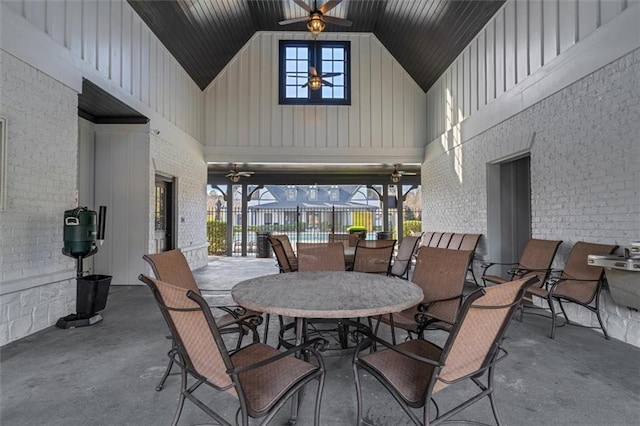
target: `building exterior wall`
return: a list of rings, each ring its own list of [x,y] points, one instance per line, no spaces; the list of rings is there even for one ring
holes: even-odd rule
[[[6,188],[6,209],[0,212],[0,345],[20,338],[52,325],[58,318],[75,312],[75,261],[61,254],[64,210],[73,208],[77,168],[77,92],[6,52],[0,50],[0,67],[2,74],[0,81],[0,115],[6,117],[8,130]]]
[[[531,236],[535,238],[564,240],[553,267],[561,269],[573,244],[579,240],[627,246],[640,237],[640,196],[637,184],[640,178],[638,136],[640,132],[640,45],[601,65],[595,60],[604,50],[590,50],[595,46],[609,45],[613,51],[622,39],[615,32],[637,31],[638,4],[634,3],[617,17],[609,20],[607,25],[566,51],[571,59],[565,62],[561,54],[548,70],[543,67],[538,71],[545,76],[531,75],[536,81],[528,86],[533,93],[548,80],[569,82],[545,97],[546,88],[538,90],[541,99],[534,102],[521,102],[519,108],[505,108],[514,106],[509,90],[485,107],[491,114],[480,108],[475,112],[492,124],[483,128],[472,122],[473,114],[460,117],[460,121],[447,129],[428,146],[422,171],[423,203],[423,223],[426,230],[487,233],[487,166],[528,153],[531,160]],[[606,289],[602,296],[604,321],[612,337],[640,347],[640,315],[612,301]],[[568,311],[569,318],[586,325],[598,325],[595,315],[571,305]],[[594,68],[590,71],[572,69],[571,62],[588,56]],[[486,256],[488,245],[497,243],[483,239],[478,251],[479,261]],[[521,87],[516,84],[511,90],[522,94]],[[633,42],[639,45],[640,39],[636,35]],[[524,85],[529,84],[526,79],[520,82]]]
[[[202,204],[201,218],[193,219],[194,213],[183,214],[186,224],[178,224],[180,239],[177,244],[191,244],[184,248],[193,267],[201,266],[206,260],[205,230],[206,171],[202,150],[204,106],[202,93],[125,1],[106,1],[86,0],[75,2],[18,0],[0,2],[0,114],[8,119],[7,164],[7,186],[6,209],[0,212],[0,346],[54,324],[58,318],[75,312],[75,260],[61,255],[63,210],[73,208],[78,182],[79,167],[93,166],[92,160],[82,159],[92,164],[78,164],[78,96],[84,77],[150,119],[148,128],[172,143],[171,160],[182,164],[174,173],[178,180],[186,176],[187,185],[179,194],[189,211]],[[142,165],[148,168],[142,183],[150,194],[134,200],[127,206],[137,214],[150,211],[147,201],[154,188],[146,177],[157,170],[148,156]],[[109,267],[98,272],[114,275]],[[121,253],[130,251],[132,244],[122,248]],[[153,227],[153,217],[148,217],[148,227]],[[103,194],[95,193],[96,205]],[[193,236],[201,233],[201,242]]]
[[[176,230],[176,243],[187,259],[192,269],[198,268],[206,265],[208,261],[208,247],[206,227],[206,196],[207,166],[202,157],[202,152],[198,150],[190,150],[164,139],[159,135],[151,134],[150,146],[151,150],[150,154],[151,158],[150,188],[154,188],[156,174],[174,179],[174,196],[177,205],[175,222]],[[154,237],[154,224],[152,220],[149,227],[149,253],[155,252]],[[153,191],[149,192],[149,210],[153,216],[155,197]]]

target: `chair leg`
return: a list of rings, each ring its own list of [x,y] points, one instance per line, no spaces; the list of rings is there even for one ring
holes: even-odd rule
[[[356,388],[357,408],[357,417],[356,426],[360,426],[362,423],[362,393],[359,375],[357,366],[355,362],[353,364],[353,368]]]
[[[177,426],[180,416],[184,406],[185,401],[185,397],[184,393],[187,388],[187,374],[186,369],[182,368],[181,371],[181,390],[179,398],[178,404],[174,418],[172,422],[172,426]]]
[[[167,379],[173,366],[174,362],[174,361],[170,354],[170,358],[169,362],[161,379],[156,387],[156,391],[158,391],[158,392],[162,390]]]
[[[324,385],[324,375],[322,375],[319,379],[318,388],[316,396],[316,400],[314,414],[314,426],[319,426],[320,424],[320,419],[321,399],[323,391]]]
[[[393,315],[391,312],[389,315],[391,331],[392,339],[392,344],[395,345],[396,345],[395,327],[394,324]]]
[[[553,340],[555,335],[556,321],[556,316],[557,316],[553,302],[553,300],[551,296],[550,295],[547,299],[548,304],[551,311],[552,326],[551,333],[549,337]],[[560,304],[561,308],[562,310],[562,304],[561,306]],[[566,318],[566,313],[565,316]]]
[[[497,408],[494,393],[494,385],[493,381],[494,377],[494,367],[489,368],[487,381],[488,389],[490,391],[488,395],[494,417],[498,426],[500,426],[501,422]]]
[[[601,316],[599,306],[600,293],[599,291],[597,295],[596,293],[596,302],[595,311],[601,328],[603,332],[604,336],[606,340],[610,340],[610,338],[606,330],[603,322]]]

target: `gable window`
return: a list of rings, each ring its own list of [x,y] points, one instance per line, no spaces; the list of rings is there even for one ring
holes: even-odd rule
[[[297,190],[295,186],[287,186],[286,191],[286,195],[287,201],[295,201],[297,197]]]
[[[310,186],[308,192],[308,197],[309,201],[317,201],[318,197],[318,190],[316,186]]]
[[[300,41],[280,40],[279,104],[295,104],[306,105],[310,104],[331,105],[350,105],[350,41]],[[321,80],[322,86],[316,90],[312,90],[310,67],[314,67]]]
[[[330,201],[339,201],[340,199],[340,191],[338,186],[331,186],[330,190],[329,191]]]

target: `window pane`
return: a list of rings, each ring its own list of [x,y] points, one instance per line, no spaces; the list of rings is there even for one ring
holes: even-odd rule
[[[329,60],[333,58],[333,52],[332,54],[333,49],[331,48],[322,48],[321,51],[321,58],[324,60],[329,59]]]
[[[294,47],[287,47],[285,50],[285,59],[294,59],[296,58],[296,54],[298,49]]]
[[[344,62],[334,62],[333,65],[333,71],[335,72],[339,72],[344,73]]]
[[[309,52],[308,48],[298,48],[298,59],[301,60],[308,60],[308,52]]]
[[[298,87],[297,90],[297,97],[300,98],[307,98],[308,96],[308,89],[307,87],[301,88],[303,87]]]
[[[333,98],[333,92],[332,88],[327,86],[323,86],[322,89],[322,97],[325,99],[329,99]]]
[[[338,75],[340,76],[333,77],[332,80],[333,84],[339,86],[344,86],[344,75]]]
[[[333,59],[343,61],[344,59],[344,49],[342,48],[334,48],[333,51]]]
[[[295,72],[297,67],[297,62],[295,61],[286,60],[286,72]]]
[[[337,99],[343,99],[345,96],[343,87],[334,87],[333,93],[333,97]]]
[[[333,62],[331,61],[322,60],[322,72],[324,73],[333,72]]]
[[[286,78],[286,85],[293,85],[304,84],[300,82],[303,80],[303,77],[298,77],[295,75],[291,75]]]
[[[297,90],[296,86],[287,86],[286,89],[286,97],[289,98],[295,98],[296,96]]]
[[[297,72],[301,73],[305,73],[308,72],[308,64],[307,62],[299,61],[297,64]]]

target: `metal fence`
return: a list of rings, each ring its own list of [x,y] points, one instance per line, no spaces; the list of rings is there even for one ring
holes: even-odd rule
[[[229,252],[227,245],[231,244],[231,254],[238,255],[243,254],[243,234],[246,234],[246,253],[256,253],[260,234],[270,233],[277,234],[286,234],[294,245],[298,242],[328,242],[330,234],[347,234],[351,231],[361,229],[366,232],[366,239],[378,239],[378,233],[385,231],[384,221],[387,221],[386,231],[391,233],[388,237],[398,239],[398,209],[388,209],[386,219],[382,208],[341,208],[330,206],[323,208],[300,206],[296,208],[250,208],[247,212],[246,229],[243,229],[243,213],[241,208],[233,209],[231,217],[232,227],[227,224],[228,213],[226,208],[209,209],[207,216],[207,231],[209,246],[209,254],[225,255]],[[421,212],[404,209],[402,216],[403,235],[407,235],[411,232],[421,232]],[[231,235],[228,234],[231,227]]]

